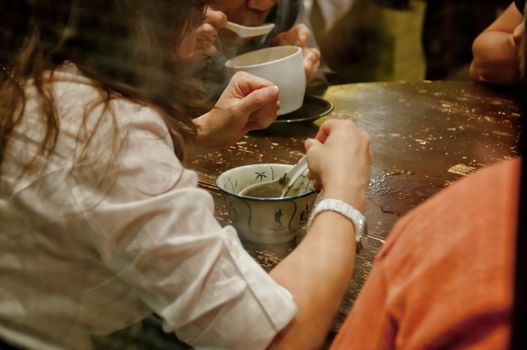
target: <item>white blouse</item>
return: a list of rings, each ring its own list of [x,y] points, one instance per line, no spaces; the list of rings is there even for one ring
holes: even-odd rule
[[[211,194],[197,187],[197,174],[184,168],[173,152],[173,144],[163,120],[155,110],[123,99],[114,99],[106,109],[99,101],[100,95],[88,80],[76,72],[56,72],[51,87],[56,101],[60,130],[55,149],[49,157],[36,152],[44,137],[45,122],[35,89],[29,84],[23,120],[17,125],[4,160],[0,185],[0,337],[15,344],[34,349],[90,349],[90,334],[106,334],[134,323],[155,311],[164,319],[163,327],[166,332],[175,332],[180,339],[196,347],[227,349],[263,349],[294,316],[296,307],[289,292],[274,281],[244,250],[233,227],[221,227],[215,218]],[[96,130],[92,139],[87,138],[90,130]]]

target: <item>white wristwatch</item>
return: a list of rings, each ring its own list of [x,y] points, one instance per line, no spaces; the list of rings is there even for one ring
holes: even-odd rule
[[[367,226],[365,216],[359,211],[344,201],[337,199],[324,199],[319,202],[316,205],[310,216],[308,223],[308,228],[310,225],[314,218],[320,213],[324,211],[333,211],[339,213],[349,219],[353,223],[355,230],[355,234],[357,253],[362,249],[364,237],[367,235]]]

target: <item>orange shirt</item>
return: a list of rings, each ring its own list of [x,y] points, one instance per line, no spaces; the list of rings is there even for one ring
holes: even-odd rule
[[[515,159],[490,166],[450,186],[409,213],[396,224],[387,242],[378,255],[370,275],[350,313],[330,349],[335,350],[401,349],[406,350],[429,349],[507,349],[510,336],[510,318],[512,310],[519,183],[520,159]]]

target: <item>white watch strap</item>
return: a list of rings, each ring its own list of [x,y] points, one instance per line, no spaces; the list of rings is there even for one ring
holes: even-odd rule
[[[366,223],[365,216],[352,206],[344,201],[337,199],[324,199],[319,202],[316,205],[310,216],[308,223],[308,227],[310,226],[314,218],[319,214],[324,211],[333,211],[338,213],[344,216],[352,222],[354,226],[355,230],[355,239],[357,243],[357,247],[359,250],[362,245],[363,237],[365,235]]]

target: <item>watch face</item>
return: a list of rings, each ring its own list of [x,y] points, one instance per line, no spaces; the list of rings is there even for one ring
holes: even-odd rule
[[[359,227],[356,227],[356,229],[361,237],[365,236],[367,233],[367,222],[364,215],[361,214],[357,212],[353,215],[353,219],[354,223]]]

